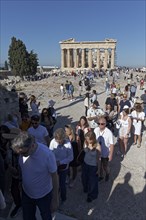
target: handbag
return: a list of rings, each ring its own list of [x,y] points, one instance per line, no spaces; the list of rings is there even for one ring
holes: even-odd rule
[[[77,158],[77,163],[82,164],[84,162],[85,152],[83,148],[78,155]]]
[[[120,129],[121,125],[120,121],[117,121],[116,124],[116,129]]]

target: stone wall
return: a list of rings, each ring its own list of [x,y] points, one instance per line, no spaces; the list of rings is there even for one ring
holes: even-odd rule
[[[8,91],[5,86],[0,85],[0,124],[5,120],[7,115],[10,114],[14,113],[18,114],[19,112],[19,107],[18,96],[17,92]]]

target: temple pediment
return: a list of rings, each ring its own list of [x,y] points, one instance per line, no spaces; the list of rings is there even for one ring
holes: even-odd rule
[[[75,42],[75,39],[73,38],[69,38],[69,39],[61,41],[63,43],[71,42]]]
[[[117,42],[117,40],[109,38],[106,38],[105,41],[107,41],[110,42],[108,41],[113,42]]]

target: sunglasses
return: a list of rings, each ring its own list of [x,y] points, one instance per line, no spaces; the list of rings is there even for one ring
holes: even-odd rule
[[[37,125],[39,123],[37,122],[33,123],[31,124],[33,125]]]
[[[43,112],[43,114],[47,114],[49,112]]]
[[[98,125],[105,125],[107,123],[98,123]]]

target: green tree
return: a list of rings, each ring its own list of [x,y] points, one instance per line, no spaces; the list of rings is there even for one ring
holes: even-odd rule
[[[10,46],[9,47],[8,56],[9,60],[9,64],[11,68],[11,69],[15,76],[19,76],[22,77],[26,75],[29,75],[37,73],[34,71],[38,64],[37,59],[37,54],[34,54],[32,50],[29,54],[28,52],[25,45],[22,41],[18,39],[18,40],[14,37],[12,37]]]
[[[8,65],[7,61],[5,61],[4,68],[6,70],[8,70]]]
[[[31,75],[35,75],[37,71],[38,61],[37,54],[32,51],[34,50],[31,50],[30,54],[29,52],[29,72]]]

